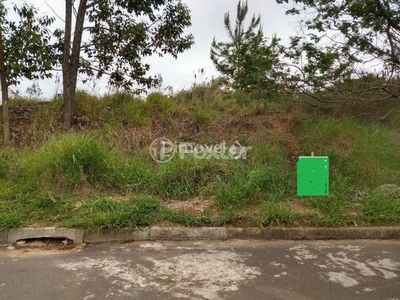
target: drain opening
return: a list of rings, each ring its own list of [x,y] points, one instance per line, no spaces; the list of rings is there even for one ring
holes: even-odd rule
[[[49,247],[47,246],[55,247],[59,247],[64,246],[73,245],[73,240],[63,237],[54,238],[48,237],[44,237],[42,238],[32,238],[22,239],[18,240],[15,244],[18,246],[37,247]]]

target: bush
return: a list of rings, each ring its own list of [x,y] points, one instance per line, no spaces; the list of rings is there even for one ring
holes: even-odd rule
[[[26,154],[21,158],[23,171],[21,176],[24,181],[43,189],[60,187],[69,189],[77,187],[85,181],[93,185],[98,183],[104,186],[112,186],[115,175],[115,167],[120,163],[120,159],[117,154],[112,151],[108,150],[106,146],[92,136],[88,135],[68,134],[55,137],[46,144],[40,149],[32,153]]]

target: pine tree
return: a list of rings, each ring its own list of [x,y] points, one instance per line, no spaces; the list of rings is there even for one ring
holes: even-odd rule
[[[211,58],[216,68],[223,76],[225,83],[231,84],[234,89],[245,90],[271,90],[274,85],[273,72],[274,74],[274,68],[278,63],[278,58],[277,49],[279,40],[275,37],[273,37],[270,44],[268,45],[263,33],[261,23],[261,16],[253,15],[249,27],[245,29],[244,21],[248,13],[248,3],[239,1],[237,6],[236,25],[234,30],[232,26],[229,12],[225,13],[224,20],[224,24],[230,39],[230,42],[217,42],[215,36],[211,46]]]

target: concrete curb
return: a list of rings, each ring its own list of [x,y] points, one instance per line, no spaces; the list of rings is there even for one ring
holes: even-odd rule
[[[361,227],[339,228],[284,228],[280,227],[262,228],[236,228],[214,227],[192,227],[188,228],[184,227],[149,227],[134,229],[120,229],[86,230],[46,227],[48,228],[23,228],[7,230],[0,230],[0,244],[11,244],[23,239],[36,238],[67,238],[73,240],[74,244],[91,243],[119,242],[138,241],[145,241],[192,240],[226,240],[231,239],[264,240],[326,240],[330,239],[341,240],[368,239],[400,239],[400,227]]]
[[[227,228],[227,235],[228,239],[247,239],[268,240],[300,240],[304,239],[304,228],[277,228],[271,227],[273,228]]]
[[[5,244],[7,243],[8,237],[7,238],[8,234],[8,231],[6,230],[0,230],[0,245]]]
[[[84,233],[84,243],[96,243],[113,242],[136,241],[147,241],[151,239],[150,228],[140,228],[138,229],[115,229],[93,230],[86,230]]]
[[[194,228],[158,227],[151,227],[151,241],[158,240],[227,240],[227,233],[226,228],[222,227],[202,227]]]

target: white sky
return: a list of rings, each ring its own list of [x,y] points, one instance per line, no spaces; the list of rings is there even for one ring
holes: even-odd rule
[[[177,91],[191,86],[195,80],[194,75],[200,68],[204,68],[205,72],[204,78],[197,78],[197,82],[210,79],[213,76],[218,76],[209,57],[211,43],[214,36],[220,41],[227,41],[227,36],[223,23],[224,13],[230,10],[231,16],[231,21],[235,21],[237,0],[183,0],[184,3],[188,5],[192,15],[192,26],[187,30],[194,35],[195,41],[195,45],[189,50],[179,55],[177,60],[167,55],[162,58],[156,57],[147,58],[146,60],[151,66],[150,74],[161,74],[163,78],[163,88],[171,86]],[[275,33],[284,41],[294,32],[297,25],[296,20],[285,15],[285,7],[281,5],[276,4],[275,0],[248,0],[249,6],[248,20],[255,13],[260,13],[262,17],[262,22],[265,36],[269,38]],[[29,3],[40,9],[41,13],[56,17],[53,11],[47,6],[46,1],[62,19],[64,17],[65,5],[65,0],[25,0]],[[55,84],[55,79],[38,81],[44,97],[50,98],[54,96],[56,91],[61,92],[61,86]],[[93,93],[97,93],[102,94],[107,92],[107,79],[96,82],[95,88],[79,83],[78,87]],[[11,87],[11,90],[18,90],[24,95],[27,88],[33,83],[26,80],[17,87]],[[12,2],[18,4],[25,2],[24,0],[8,0],[3,4],[9,8],[9,17],[13,18],[11,11]],[[63,28],[63,22],[57,18],[55,26]]]

